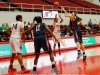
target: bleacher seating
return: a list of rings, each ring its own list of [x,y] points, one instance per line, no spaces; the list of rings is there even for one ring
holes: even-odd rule
[[[99,9],[100,9],[100,6],[95,4],[93,4],[84,0],[68,0],[71,1],[75,3],[83,6],[89,8],[94,8],[91,10]],[[99,11],[100,11],[100,10],[97,10]]]
[[[49,5],[48,7],[48,3],[46,3],[40,0],[30,0],[32,1],[26,0],[7,0],[10,2],[15,4],[19,7],[25,9],[43,9],[43,4],[44,5],[47,5],[47,6],[44,7],[44,9],[52,9],[51,5],[50,7]],[[33,6],[33,4],[34,4],[34,5]],[[37,6],[37,4],[38,4],[38,5]]]
[[[0,8],[4,8],[9,7],[7,4],[1,1],[0,2]]]
[[[86,1],[80,0],[62,0],[64,1],[60,0],[55,0],[60,3],[60,6],[65,6],[66,8],[66,10],[71,11],[85,12],[94,13],[100,13],[100,6],[90,3]],[[44,10],[42,9],[46,10],[50,10],[54,7],[52,6],[51,5],[51,4],[48,3],[52,3],[53,6],[53,3],[56,1],[52,0],[46,0],[46,2],[42,0],[30,0],[32,1],[26,0],[6,0],[9,2],[18,6],[15,8],[19,7],[17,8],[28,9],[34,10],[32,9],[40,10]],[[6,7],[10,6],[3,2],[1,3],[0,4],[0,8]],[[56,7],[56,10],[61,10],[59,8],[57,9]]]

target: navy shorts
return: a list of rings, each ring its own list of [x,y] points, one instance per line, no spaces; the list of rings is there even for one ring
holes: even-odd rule
[[[49,53],[47,52],[52,52],[52,50],[49,42],[45,36],[43,35],[39,35],[41,36],[37,36],[34,38],[34,42],[35,52],[35,54],[41,53],[40,52],[41,47],[44,51],[44,52]]]
[[[82,38],[82,34],[80,30],[76,29],[77,30],[73,30],[74,37],[75,43],[78,42],[83,43]]]

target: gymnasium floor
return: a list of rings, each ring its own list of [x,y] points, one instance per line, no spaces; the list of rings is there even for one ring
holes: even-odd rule
[[[83,62],[82,57],[81,58],[77,60],[76,58],[77,56],[77,52],[76,50],[66,51],[61,52],[61,55],[60,55],[57,53],[56,52],[55,63],[57,67],[61,72],[60,74],[65,75],[100,75],[100,47],[94,47],[96,48],[92,48],[86,49],[86,53],[88,57],[86,61]],[[42,54],[39,59],[38,62],[38,66],[37,73],[43,75],[43,74],[48,75],[46,74],[52,75],[56,75],[55,73],[51,73],[51,68],[50,64],[51,65],[49,57],[46,53],[45,55],[43,54]],[[2,60],[4,61],[0,61],[0,75],[21,75],[20,72],[20,68],[19,64],[17,60],[15,60],[14,65],[15,68],[17,68],[17,72],[13,72],[9,73],[7,71],[9,64],[9,60]],[[32,57],[28,57],[24,58],[24,65],[25,65],[27,69],[31,70],[31,72],[28,74],[26,74],[27,75],[31,75],[32,71],[33,66],[34,56],[30,56]],[[26,75],[25,74],[24,74],[22,75]],[[58,73],[57,75],[59,75]]]

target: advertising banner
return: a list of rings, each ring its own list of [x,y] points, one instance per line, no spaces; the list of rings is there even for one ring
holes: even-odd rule
[[[10,44],[0,44],[0,56],[8,56],[12,54],[12,53],[11,49]],[[25,46],[25,44],[22,44],[22,53],[25,54],[27,53]]]
[[[35,42],[27,42],[24,44],[22,44],[22,53],[24,54],[28,53],[35,52],[34,43]],[[100,36],[96,36],[95,38],[93,37],[83,37],[82,41],[83,39],[83,44],[86,45],[92,45],[96,44],[97,43],[95,42],[100,43],[100,38],[99,40]],[[11,55],[11,48],[9,44],[1,44],[0,47],[0,56],[6,56]],[[76,47],[76,45],[74,41],[74,38],[70,38],[66,39],[62,39],[62,40],[66,45],[66,47],[61,44],[61,48],[71,48]],[[54,43],[53,40],[49,40],[49,41],[51,45],[52,50],[53,48]],[[58,44],[56,44],[56,49],[55,47],[56,51],[58,48]],[[41,50],[42,51],[43,51],[42,47]],[[96,38],[96,42],[95,40]]]
[[[95,36],[96,43],[99,44],[100,44],[100,36]]]
[[[91,45],[96,44],[95,38],[93,37],[88,37],[81,39],[83,40],[83,44],[86,45]]]

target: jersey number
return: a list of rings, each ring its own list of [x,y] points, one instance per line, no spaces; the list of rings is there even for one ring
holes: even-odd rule
[[[40,31],[40,25],[37,25],[36,27],[36,31]]]
[[[19,24],[13,24],[13,28],[17,29],[17,25]]]

